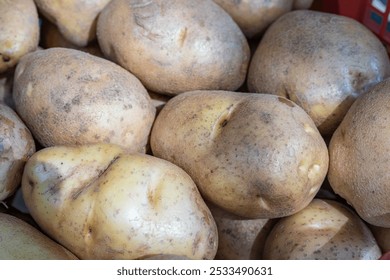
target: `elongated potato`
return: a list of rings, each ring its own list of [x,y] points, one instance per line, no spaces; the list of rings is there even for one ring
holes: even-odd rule
[[[5,199],[14,193],[16,189],[20,184],[24,166],[28,159],[35,151],[35,143],[29,130],[15,112],[7,106],[0,104],[0,201]]]
[[[16,69],[14,84],[14,100],[17,111],[28,127],[35,138],[44,146],[85,144],[106,142],[120,145],[131,151],[144,151],[156,111],[146,90],[137,78],[119,66],[109,61],[77,50],[61,48],[52,48],[34,52],[22,58]]]
[[[180,168],[166,161],[143,154],[127,154],[117,146],[105,144],[74,147],[51,147],[39,151],[27,162],[22,181],[23,196],[33,218],[45,232],[82,259],[136,259],[158,255],[176,255],[194,259],[213,259],[216,253],[218,242],[216,225],[210,212],[191,178]]]
[[[225,11],[211,0],[184,1],[180,0],[112,0],[100,14],[97,26],[97,37],[102,51],[106,57],[122,66],[140,79],[147,89],[158,93],[174,95],[190,90],[203,89],[214,89],[235,90],[241,86],[245,79],[250,56],[248,44],[245,37],[237,25]]]
[[[46,236],[35,228],[21,220],[8,214],[0,213],[0,259],[5,260],[53,260],[74,259],[78,259],[72,253]]]
[[[39,26],[37,10],[33,0],[0,0],[0,74],[14,67],[22,56],[29,52],[33,51],[38,47],[39,37]]]
[[[156,118],[151,135],[151,148],[154,155],[170,161],[181,167],[191,176],[206,199],[227,211],[243,217],[270,219],[290,215],[304,208],[313,198],[318,191],[326,175],[328,168],[328,151],[325,143],[311,119],[303,109],[287,99],[269,94],[256,94],[220,91],[193,91],[181,94],[170,99]]]

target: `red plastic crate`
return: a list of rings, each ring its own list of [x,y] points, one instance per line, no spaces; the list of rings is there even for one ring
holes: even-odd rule
[[[342,15],[350,17],[355,19],[362,23],[375,33],[381,40],[390,45],[390,19],[389,15],[390,9],[390,0],[327,0],[322,2],[322,7],[323,11]]]

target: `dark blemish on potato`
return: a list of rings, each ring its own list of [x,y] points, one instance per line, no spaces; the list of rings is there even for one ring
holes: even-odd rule
[[[220,125],[221,127],[225,127],[227,125],[228,121],[227,119],[226,119],[222,121]]]
[[[288,99],[280,97],[278,97],[279,102],[283,103],[289,106],[290,107],[295,107],[294,103]]]
[[[268,113],[262,112],[260,116],[261,119],[264,123],[269,124],[271,122],[272,118],[270,113]]]
[[[35,186],[35,182],[30,178],[29,177],[28,182],[29,186],[32,188],[36,187]]]
[[[76,96],[78,97],[74,97],[71,102],[73,105],[80,105],[80,96]]]
[[[130,104],[126,105],[127,104],[123,105],[123,109],[125,110],[129,110],[133,108],[134,107]]]
[[[8,56],[1,53],[0,52],[0,56],[2,57],[3,62],[7,63],[8,62],[11,60],[11,57]]]
[[[192,252],[194,256],[198,250],[199,246],[201,242],[201,234],[199,233],[197,233],[195,237],[195,239],[192,246]]]
[[[63,108],[66,113],[70,113],[71,109],[71,105],[68,103],[66,103]]]
[[[179,43],[180,47],[183,47],[185,41],[187,36],[187,27],[186,27],[180,31],[179,38]]]

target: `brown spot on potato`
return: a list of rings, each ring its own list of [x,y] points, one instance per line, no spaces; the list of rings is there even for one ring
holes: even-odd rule
[[[2,58],[3,62],[7,63],[8,62],[11,60],[11,57],[7,55],[3,54],[0,53],[0,55]]]
[[[180,47],[183,47],[185,41],[187,36],[187,29],[188,31],[187,27],[186,27],[182,29],[179,34],[179,43]]]

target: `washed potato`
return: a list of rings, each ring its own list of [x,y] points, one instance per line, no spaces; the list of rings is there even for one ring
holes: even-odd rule
[[[0,201],[1,201],[12,195],[21,182],[21,178],[24,166],[29,157],[35,152],[35,143],[29,130],[15,112],[7,106],[0,103]]]
[[[55,260],[78,259],[72,253],[46,236],[35,228],[21,220],[8,214],[0,213],[0,260]]]
[[[235,90],[241,86],[245,79],[250,55],[247,40],[238,26],[226,12],[211,0],[188,1],[176,0],[135,1],[129,0],[112,0],[99,15],[97,26],[97,36],[99,44],[105,56],[117,63],[138,77],[148,90],[164,94],[175,95],[186,91],[200,89],[216,89]]]
[[[303,260],[314,260],[318,259],[327,260],[331,259],[334,260],[377,259],[381,256],[381,252],[376,241],[368,227],[359,217],[356,213],[339,202],[328,200],[314,199],[308,206],[299,212],[291,216],[282,218],[273,228],[266,241],[264,251],[264,258],[284,260],[288,259]]]
[[[279,17],[292,9],[293,4],[293,0],[253,0],[240,1],[232,0],[212,0],[223,8],[234,20],[239,26],[245,35],[250,38],[260,34],[274,21]]]
[[[169,100],[157,117],[151,133],[151,148],[154,155],[172,162],[183,168],[193,179],[206,199],[227,211],[243,217],[268,219],[290,215],[304,208],[313,198],[320,188],[328,169],[328,153],[326,145],[313,122],[303,109],[287,99],[269,94],[257,94],[221,91],[193,91],[178,95]]]
[[[65,1],[61,0],[34,0],[40,12],[50,21],[57,26],[61,34],[70,42],[80,47],[83,47],[96,38],[96,24],[98,15],[101,11],[111,0],[69,0]]]
[[[43,149],[34,154],[27,163],[22,181],[22,189],[25,202],[33,218],[46,233],[82,259],[137,259],[154,255],[177,255],[193,259],[213,259],[217,251],[218,239],[215,222],[192,179],[180,168],[166,161],[144,154],[127,154],[118,146],[107,144],[98,144],[86,146],[70,147],[59,146]]]
[[[322,135],[331,135],[338,126],[356,97],[367,91],[371,87],[390,75],[390,69],[389,58],[385,48],[379,39],[367,28],[353,19],[337,15],[308,10],[301,10],[287,13],[274,22],[266,32],[254,54],[248,73],[248,87],[251,92],[266,92],[286,97],[299,105],[311,116]]]
[[[390,228],[379,227],[371,225],[370,228],[379,246],[384,253],[386,252],[390,252]]]
[[[42,47],[47,48],[53,48],[58,47],[75,49],[89,53],[100,57],[104,57],[96,40],[92,41],[88,45],[81,47],[71,42],[64,37],[56,26],[56,25],[50,22],[51,21],[44,20],[42,24],[41,31],[41,39],[40,43]]]
[[[386,79],[357,99],[348,112],[340,125],[333,135],[329,145],[330,163],[328,179],[334,191],[346,200],[353,206],[362,219],[369,223],[377,226],[390,228],[390,183],[388,179],[388,170],[390,166],[390,144],[388,140],[390,135],[390,125],[388,121],[390,117],[389,104],[390,79]]]
[[[251,219],[243,218],[225,211],[222,209],[208,202],[208,206],[213,216],[217,226],[218,232],[218,250],[215,259],[228,260],[252,260],[261,259],[266,238],[276,220],[262,219]]]
[[[57,145],[70,145],[106,142],[120,145],[131,151],[144,151],[155,115],[155,109],[146,90],[137,78],[119,66],[109,61],[77,50],[61,48],[53,48],[34,52],[23,57],[16,68],[13,92],[16,110],[28,127],[35,138],[45,147]]]
[[[14,104],[12,94],[13,80],[13,76],[14,72],[12,71],[6,71],[8,72],[0,73],[0,103],[8,106],[13,109],[14,109]]]
[[[37,10],[33,0],[0,0],[0,74],[14,67],[22,56],[29,52],[33,51],[37,48],[39,40],[39,26]]]

